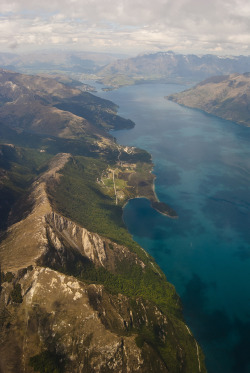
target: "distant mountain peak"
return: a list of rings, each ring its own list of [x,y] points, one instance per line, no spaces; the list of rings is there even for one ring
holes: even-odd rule
[[[118,87],[124,85],[129,85],[144,82],[154,81],[183,83],[192,81],[197,82],[209,77],[217,75],[226,75],[234,73],[244,73],[250,70],[250,56],[218,56],[211,54],[204,55],[186,54],[178,54],[172,51],[158,51],[160,52],[141,54],[136,57],[115,61],[101,69],[98,74],[102,83],[108,86]]]

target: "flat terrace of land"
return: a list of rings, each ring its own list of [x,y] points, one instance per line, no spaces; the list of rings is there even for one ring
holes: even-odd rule
[[[152,172],[152,164],[141,162],[134,163],[118,162],[115,166],[107,168],[103,173],[100,180],[98,180],[105,190],[106,194],[115,199],[117,205],[124,206],[129,199],[146,197],[151,202],[151,206],[156,210],[161,213],[172,218],[178,218],[177,213],[169,206],[163,202],[159,201],[156,195],[154,186],[155,176]]]

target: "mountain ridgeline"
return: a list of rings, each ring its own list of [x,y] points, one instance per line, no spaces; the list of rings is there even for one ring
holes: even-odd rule
[[[62,72],[65,76],[69,73],[76,74],[92,74],[96,72],[104,66],[122,57],[123,56],[114,54],[93,52],[77,51],[72,51],[46,50],[44,51],[38,51],[31,53],[18,54],[16,53],[8,53],[0,52],[0,66],[5,69],[23,73],[46,73]]]
[[[0,66],[5,69],[13,70],[20,73],[37,74],[51,76],[60,81],[80,88],[85,91],[94,89],[80,83],[79,80],[96,80],[106,85],[106,89],[111,89],[127,85],[139,84],[147,82],[182,83],[198,82],[209,77],[220,75],[228,75],[234,73],[244,73],[250,71],[250,56],[227,56],[183,54],[175,53],[171,51],[154,53],[143,54],[129,58],[125,56],[112,54],[70,51],[66,52],[54,51],[41,51],[34,53],[28,53],[19,55],[12,53],[0,53]]]
[[[250,125],[250,73],[245,73],[243,74],[234,74],[230,75],[213,77],[203,81],[190,89],[180,93],[168,96],[167,99],[168,99],[188,107],[200,109],[206,112],[214,115],[249,127]]]
[[[125,85],[139,84],[146,82],[158,81],[162,83],[185,83],[195,81],[197,82],[209,77],[217,75],[225,75],[235,73],[244,73],[250,70],[250,56],[237,56],[219,57],[215,55],[202,55],[204,56],[176,54],[173,52],[160,52],[158,53],[145,54],[135,57],[126,59],[122,59],[112,62],[99,70],[97,74],[102,83],[111,87],[119,87]]]
[[[109,133],[109,129],[131,128],[135,123],[118,116],[114,104],[77,89],[68,87],[55,80],[37,76],[31,76],[0,70],[0,205],[1,221],[0,264],[0,372],[16,372],[158,372],[185,373],[206,372],[203,353],[183,320],[180,300],[174,289],[153,259],[132,239],[122,221],[122,207],[131,198],[146,196],[155,208],[171,217],[177,216],[173,210],[158,200],[154,193],[151,156],[143,150],[119,145]]]

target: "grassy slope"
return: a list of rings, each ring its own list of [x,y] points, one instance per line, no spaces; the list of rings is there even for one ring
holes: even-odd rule
[[[249,72],[245,74],[235,74],[228,76],[222,76],[210,78],[198,84],[194,87],[186,91],[168,96],[167,98],[183,105],[194,108],[197,108],[214,115],[243,125],[250,126],[250,112],[249,108],[250,98],[250,77]]]

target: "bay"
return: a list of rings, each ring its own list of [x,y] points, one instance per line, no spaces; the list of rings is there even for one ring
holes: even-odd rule
[[[124,221],[136,241],[153,256],[165,273],[169,281],[174,284],[183,302],[185,319],[205,352],[208,373],[241,373],[250,372],[250,210],[250,129],[206,114],[198,110],[189,109],[164,99],[166,95],[186,89],[187,87],[176,85],[144,84],[107,92],[98,91],[98,95],[119,104],[119,114],[133,120],[136,124],[134,129],[114,132],[113,134],[121,144],[140,147],[152,153],[156,178],[156,193],[160,200],[168,204],[177,211],[179,218],[175,221],[154,211],[146,199],[136,199],[129,202],[124,209]]]

